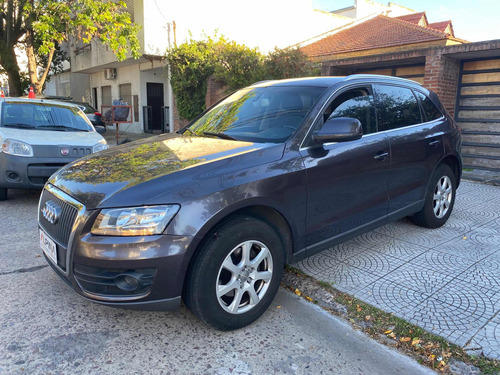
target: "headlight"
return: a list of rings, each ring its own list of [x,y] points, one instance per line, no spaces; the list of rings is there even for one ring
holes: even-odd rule
[[[109,148],[109,147],[105,140],[100,141],[100,142],[93,146],[93,153],[95,153]]]
[[[150,206],[129,208],[107,209],[103,209],[99,214],[90,232],[96,235],[121,236],[134,236],[160,234],[164,231],[166,227],[178,211],[180,207],[179,205],[162,205],[160,206]]]
[[[26,143],[22,142],[12,139],[4,139],[1,145],[1,149],[4,153],[18,156],[29,157],[33,157],[33,150],[32,146]]]

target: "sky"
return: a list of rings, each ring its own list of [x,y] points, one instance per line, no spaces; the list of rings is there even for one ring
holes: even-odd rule
[[[467,40],[472,42],[485,40],[500,39],[500,24],[498,18],[500,14],[500,0],[391,0],[394,3],[419,11],[426,11],[427,18],[430,23],[451,19],[456,37]],[[354,0],[312,0],[314,8],[324,10],[331,10],[338,9],[354,5]],[[379,3],[387,4],[389,0],[378,0]]]

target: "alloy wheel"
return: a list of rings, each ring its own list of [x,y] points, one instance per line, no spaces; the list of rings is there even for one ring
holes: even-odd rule
[[[238,245],[230,251],[220,267],[217,278],[216,287],[216,294],[219,303],[224,310],[232,314],[241,314],[247,312],[255,307],[262,299],[268,290],[273,274],[273,260],[270,250],[261,241],[249,240]]]

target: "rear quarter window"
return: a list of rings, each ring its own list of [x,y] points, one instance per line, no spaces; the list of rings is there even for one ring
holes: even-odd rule
[[[389,130],[421,123],[422,121],[419,105],[416,98],[411,89],[397,86],[381,85],[375,85],[374,88],[377,103],[379,131]]]
[[[419,100],[421,105],[425,121],[430,121],[441,118],[443,115],[430,98],[418,91],[414,91]]]

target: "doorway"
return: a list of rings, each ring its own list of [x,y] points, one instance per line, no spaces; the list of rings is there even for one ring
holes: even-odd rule
[[[162,131],[162,108],[164,105],[164,87],[163,83],[151,83],[146,83],[147,87],[147,106],[151,108],[151,120],[150,129],[154,131]]]

